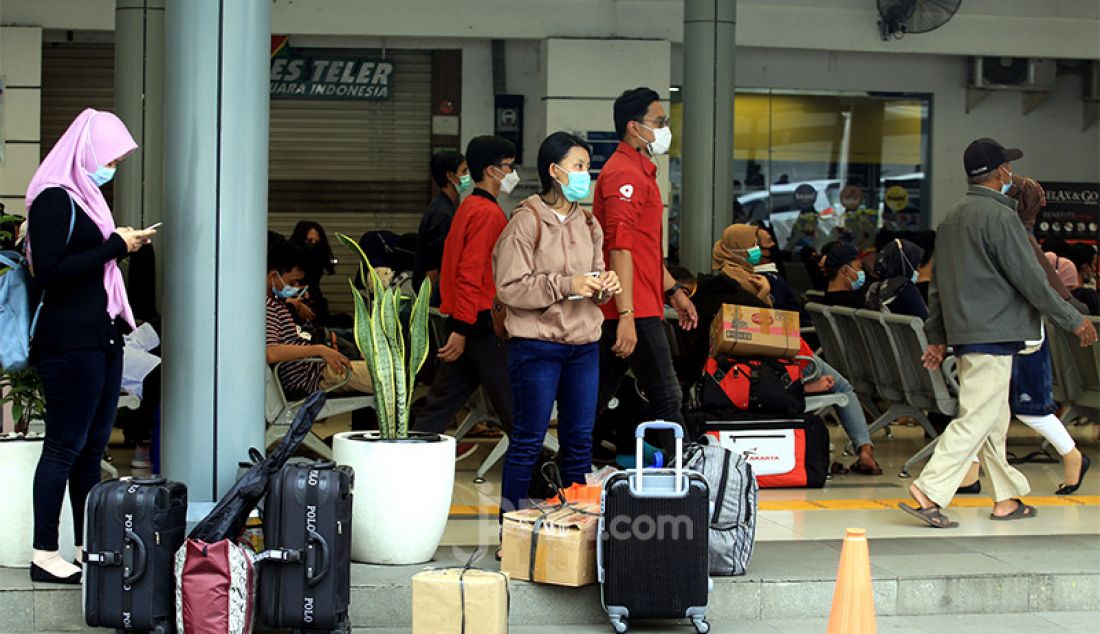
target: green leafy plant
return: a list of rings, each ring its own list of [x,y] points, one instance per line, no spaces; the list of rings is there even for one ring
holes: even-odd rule
[[[22,216],[8,215],[0,213],[0,247],[5,248],[11,248],[14,242],[15,235],[13,229],[17,232],[19,224],[23,222],[24,218]]]
[[[13,418],[15,422],[14,431],[18,434],[27,435],[31,419],[43,419],[45,412],[45,399],[41,379],[35,370],[28,369],[23,371],[13,372],[0,372],[0,404],[11,404]]]
[[[404,299],[397,288],[386,288],[367,257],[356,241],[344,234],[336,234],[341,243],[359,256],[359,274],[367,288],[364,292],[356,288],[353,281],[349,279],[355,305],[354,328],[356,343],[368,366],[375,392],[375,402],[381,438],[391,440],[408,439],[408,423],[416,377],[427,358],[429,347],[428,324],[428,308],[431,291],[431,282],[425,279],[413,303],[407,337],[399,317]]]

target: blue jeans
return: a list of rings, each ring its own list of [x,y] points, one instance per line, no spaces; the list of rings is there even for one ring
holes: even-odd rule
[[[38,550],[58,551],[58,529],[66,486],[68,486],[74,524],[76,545],[82,545],[83,518],[86,498],[91,488],[100,481],[100,464],[114,424],[121,383],[123,356],[122,350],[86,349],[71,351],[38,360],[36,368],[42,380],[46,404],[45,417],[45,437],[33,484],[34,528],[33,547]]]
[[[1010,391],[1011,410],[1014,415],[1043,416],[1057,412],[1057,406],[1053,398],[1052,383],[1052,364],[1048,340],[1044,340],[1040,351],[1027,355],[1018,354],[1013,357],[1012,376]]]
[[[509,342],[508,369],[513,398],[513,416],[509,447],[503,469],[502,511],[526,507],[531,476],[547,432],[553,404],[558,403],[558,439],[560,444],[559,465],[563,484],[584,483],[586,474],[590,471],[592,455],[592,431],[595,415],[599,376],[599,347],[597,343],[573,345],[530,339],[514,339]]]
[[[833,376],[835,383],[834,388],[828,392],[846,394],[848,398],[848,404],[838,410],[840,420],[855,449],[865,445],[873,445],[870,436],[868,424],[857,396],[850,384],[840,373],[830,366],[819,357],[815,357],[821,376]]]

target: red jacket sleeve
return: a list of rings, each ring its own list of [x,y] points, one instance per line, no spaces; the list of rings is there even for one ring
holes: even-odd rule
[[[491,257],[496,241],[507,224],[503,214],[494,212],[480,214],[465,225],[464,247],[458,262],[456,273],[452,316],[452,327],[460,334],[467,334],[469,327],[476,323],[480,298],[488,292],[483,287],[487,271],[491,272]]]
[[[641,194],[643,183],[637,181],[637,177],[624,172],[612,171],[614,172],[601,174],[598,180],[597,193],[602,203],[603,217],[599,219],[604,232],[604,245],[609,252],[613,250],[632,250],[634,245],[634,236],[639,213],[638,198]]]
[[[803,338],[800,338],[800,349],[797,355],[801,357],[814,358],[814,352]],[[803,372],[808,367],[809,361],[802,359],[797,359],[800,368]]]

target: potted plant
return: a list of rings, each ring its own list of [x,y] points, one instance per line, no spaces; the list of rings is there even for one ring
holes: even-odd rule
[[[338,239],[360,257],[360,279],[366,280],[369,291],[361,291],[349,280],[355,304],[355,339],[370,372],[374,388],[379,431],[338,433],[334,441],[334,459],[355,469],[358,490],[354,498],[352,558],[361,562],[379,564],[414,564],[430,561],[438,547],[449,515],[454,479],[454,439],[448,436],[408,431],[409,416],[416,376],[427,357],[429,348],[428,319],[430,280],[425,280],[413,303],[407,334],[399,318],[404,300],[398,288],[387,288],[357,243],[346,235],[338,234]]]
[[[0,540],[0,566],[27,567],[31,558],[31,541],[33,521],[32,484],[37,463],[42,450],[42,436],[29,431],[31,420],[41,420],[45,412],[40,378],[33,369],[23,371],[0,373],[0,402],[3,406],[5,415],[5,430],[0,436],[0,482],[8,483],[4,496],[0,497],[0,515],[4,517],[9,539]],[[9,428],[14,422],[14,430]]]

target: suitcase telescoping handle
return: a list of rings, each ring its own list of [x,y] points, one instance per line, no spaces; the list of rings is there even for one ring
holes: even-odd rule
[[[132,531],[126,531],[123,540],[123,555],[122,559],[123,569],[123,581],[125,585],[131,586],[137,582],[145,572],[147,559],[147,553],[145,545],[141,538]]]
[[[675,493],[682,493],[683,460],[683,428],[675,422],[663,421],[653,421],[640,424],[636,429],[636,469],[636,487],[638,491],[644,491],[643,479],[644,467],[644,438],[647,430],[672,430],[675,435],[675,460],[674,464],[675,476]]]

